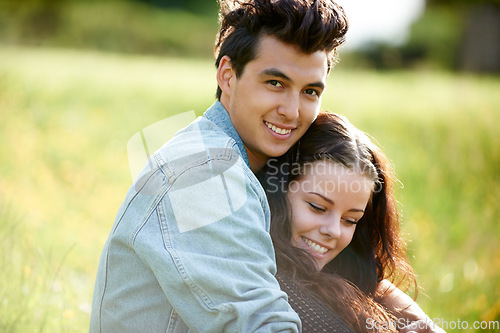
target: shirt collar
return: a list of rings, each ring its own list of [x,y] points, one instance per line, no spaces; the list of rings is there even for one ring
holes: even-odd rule
[[[235,140],[243,158],[248,167],[250,166],[246,150],[244,145],[231,120],[230,116],[227,111],[224,107],[220,102],[221,101],[217,101],[203,114],[206,118],[214,123],[221,129],[230,137]]]

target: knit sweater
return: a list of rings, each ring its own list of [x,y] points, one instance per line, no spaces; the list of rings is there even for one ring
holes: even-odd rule
[[[345,321],[341,318],[331,309],[313,295],[299,286],[293,279],[286,275],[282,274],[278,274],[277,279],[283,291],[287,293],[289,303],[299,316],[302,322],[302,332],[305,333],[317,332],[334,333],[352,333],[354,332]]]

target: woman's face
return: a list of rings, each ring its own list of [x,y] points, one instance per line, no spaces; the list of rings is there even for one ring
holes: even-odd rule
[[[315,259],[320,270],[333,259],[351,242],[357,223],[362,217],[373,190],[373,182],[359,173],[350,170],[336,163],[322,159],[308,165],[303,175],[289,184],[287,195],[292,211],[292,245],[307,250]]]

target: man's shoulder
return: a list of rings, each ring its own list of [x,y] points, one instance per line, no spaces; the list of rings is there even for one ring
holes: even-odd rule
[[[235,140],[227,134],[214,123],[205,117],[199,117],[185,128],[176,133],[176,135],[166,143],[154,154],[154,158],[159,168],[163,169],[167,176],[176,178],[186,171],[208,163],[210,168],[215,169],[222,168],[227,169],[231,166],[237,164],[239,168],[247,169],[251,172],[249,168],[245,166],[241,152]]]
[[[201,153],[205,153],[211,150],[218,149],[235,149],[239,152],[235,140],[228,135],[214,123],[204,117],[199,117],[185,128],[176,133],[174,137],[164,144],[157,152],[165,162],[172,162],[181,158],[194,158]]]
[[[207,147],[225,146],[229,143],[233,144],[236,141],[230,136],[214,122],[203,116],[200,116],[189,125],[175,135],[173,139],[184,140],[189,143],[199,144],[202,140],[203,144]]]

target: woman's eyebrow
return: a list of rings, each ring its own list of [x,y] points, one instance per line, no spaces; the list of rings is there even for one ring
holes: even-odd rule
[[[334,205],[334,201],[319,193],[315,192],[309,192],[310,194],[319,196],[320,197],[324,200],[333,205]],[[348,210],[351,212],[357,212],[364,213],[364,209],[352,208]]]
[[[310,194],[316,195],[320,197],[324,200],[333,205],[334,203],[334,201],[319,193],[315,192],[310,192]]]

